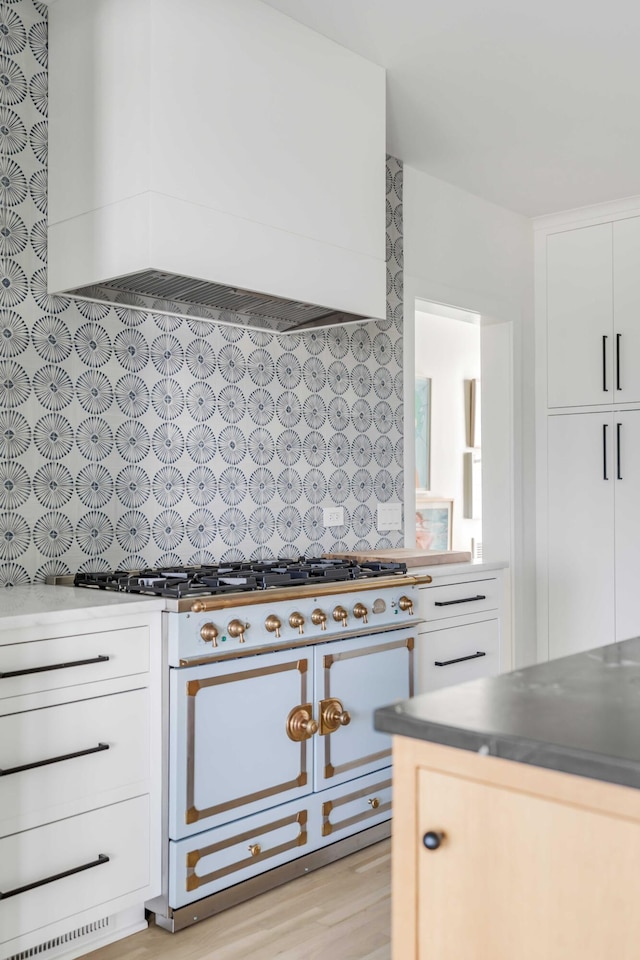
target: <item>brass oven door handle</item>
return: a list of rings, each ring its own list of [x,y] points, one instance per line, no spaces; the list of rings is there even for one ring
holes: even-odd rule
[[[286,731],[289,738],[295,742],[301,742],[310,739],[318,730],[319,726],[317,721],[313,719],[312,712],[312,704],[307,703],[293,708],[290,712],[286,722]]]
[[[341,726],[347,726],[351,721],[351,716],[349,712],[345,710],[341,701],[335,698],[331,698],[320,701],[319,705],[320,721],[320,735],[323,736],[336,732]]]

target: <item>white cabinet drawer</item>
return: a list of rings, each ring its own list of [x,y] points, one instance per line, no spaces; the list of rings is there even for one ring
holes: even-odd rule
[[[149,628],[141,626],[68,637],[60,637],[0,646],[0,699],[146,672],[149,668]]]
[[[326,845],[382,822],[391,818],[392,800],[392,768],[388,767],[377,773],[363,777],[324,791],[318,797],[321,821],[319,845]]]
[[[0,843],[0,941],[11,940],[22,933],[78,913],[149,886],[149,801],[146,795],[137,798],[6,837]]]
[[[483,612],[489,610],[497,609],[499,604],[499,587],[497,577],[478,580],[472,580],[453,584],[441,585],[435,584],[419,589],[420,615],[427,621]]]
[[[57,809],[62,804],[71,806],[74,812],[89,809],[93,798],[102,793],[142,781],[149,777],[149,690],[141,689],[133,691],[81,701],[0,717],[0,836],[59,818]]]
[[[464,625],[447,627],[419,635],[417,647],[417,692],[421,693],[485,676],[499,674],[499,622],[496,618]]]
[[[234,822],[176,842],[169,843],[169,905],[175,909],[257,875],[309,852],[309,802],[313,803],[315,798],[304,798]]]

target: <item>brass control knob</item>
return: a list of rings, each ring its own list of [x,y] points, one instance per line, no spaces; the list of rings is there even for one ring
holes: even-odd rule
[[[355,617],[362,620],[364,624],[368,624],[368,610],[362,603],[358,602],[354,607],[353,614],[354,612]]]
[[[313,611],[311,617],[312,623],[316,626],[320,626],[321,630],[324,631],[326,630],[327,614],[318,608]]]
[[[368,804],[375,810],[376,808],[377,810],[380,805],[380,801],[378,797],[375,797],[368,800]]]
[[[298,628],[300,634],[304,633],[303,627],[305,622],[305,618],[297,611],[291,614],[289,618],[289,623],[292,628]]]
[[[319,728],[318,722],[312,718],[312,708],[311,704],[305,704],[296,707],[291,710],[287,719],[286,726],[286,731],[289,738],[295,742],[299,742],[310,739],[317,732]]]
[[[398,605],[402,611],[408,611],[410,615],[413,615],[413,600],[408,597],[403,595],[399,598]]]
[[[245,643],[245,630],[250,626],[237,619],[233,619],[228,625],[228,632],[231,637],[238,638],[240,643]]]
[[[334,608],[333,613],[333,617],[336,622],[341,622],[343,627],[347,627],[347,616],[348,618],[347,610],[343,606],[339,605]]]
[[[200,635],[204,642],[211,642],[213,647],[218,647],[217,639],[219,634],[218,630],[214,624],[209,622],[204,624],[201,628]]]
[[[265,623],[265,627],[268,632],[275,633],[275,638],[280,638],[280,629],[282,625],[280,619],[276,615],[272,614],[266,618]]]
[[[262,849],[259,843],[249,845],[248,849],[252,857],[256,857],[260,855]]]

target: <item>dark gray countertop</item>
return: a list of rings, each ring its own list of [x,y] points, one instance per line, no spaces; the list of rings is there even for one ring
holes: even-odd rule
[[[433,742],[640,789],[640,637],[491,678],[480,679],[419,696],[376,710],[375,726],[378,730]]]

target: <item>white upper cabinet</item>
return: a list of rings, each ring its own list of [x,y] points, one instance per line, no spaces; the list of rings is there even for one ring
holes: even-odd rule
[[[149,268],[376,317],[385,316],[385,70],[256,0],[59,0],[50,6],[49,290],[69,290]]]
[[[614,302],[614,359],[616,363],[613,402],[635,402],[640,400],[640,217],[633,217],[613,223],[613,280]]]
[[[548,402],[549,408],[634,402],[640,401],[640,218],[633,217],[610,223],[605,223],[554,234],[547,238],[547,290]]]
[[[548,407],[558,407],[611,403],[614,399],[614,365],[612,224],[607,223],[548,236],[547,241],[547,339],[548,361]]]

